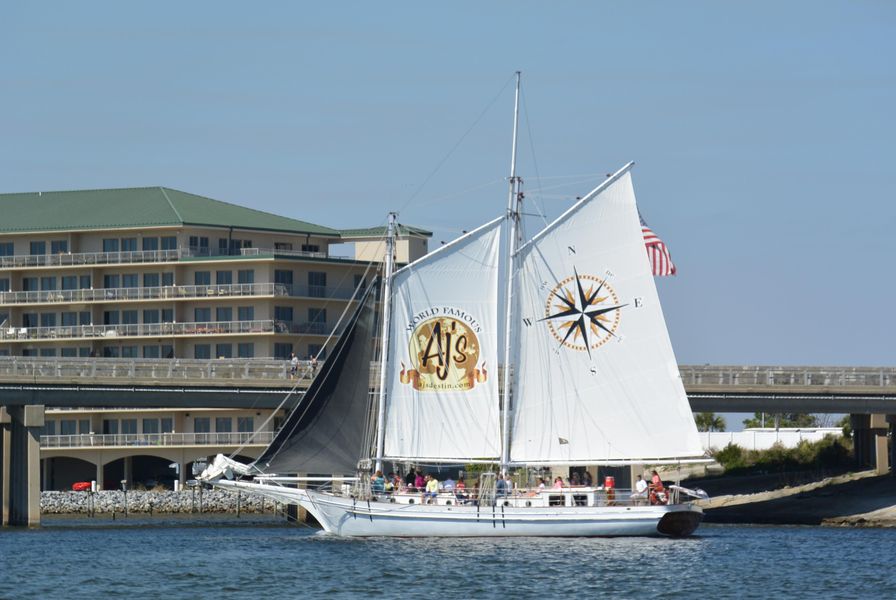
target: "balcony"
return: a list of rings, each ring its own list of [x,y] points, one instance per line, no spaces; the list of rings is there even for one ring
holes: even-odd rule
[[[137,447],[141,446],[154,447],[189,446],[267,446],[273,440],[274,432],[259,431],[254,433],[247,432],[185,433],[123,434],[86,434],[64,435],[45,435],[40,437],[40,449],[62,449],[112,447]]]
[[[222,299],[241,297],[292,297],[340,299],[345,300],[351,299],[354,293],[354,289],[308,285],[290,285],[274,283],[254,283],[250,284],[191,285],[63,290],[33,291],[16,291],[0,292],[0,305],[47,304],[81,304],[85,303],[171,300]]]
[[[39,267],[82,266],[133,263],[175,262],[184,259],[218,259],[225,260],[235,256],[266,258],[282,257],[291,258],[307,258],[319,260],[354,261],[354,257],[331,256],[324,252],[314,252],[268,248],[241,248],[239,254],[227,254],[218,249],[199,247],[191,247],[163,250],[129,251],[24,255],[0,256],[0,269],[15,269]]]
[[[327,335],[330,331],[327,323],[311,322],[292,322],[267,319],[263,320],[170,323],[119,324],[111,325],[82,325],[55,327],[9,327],[0,329],[0,342],[21,342],[78,339],[108,339],[154,337],[175,337],[235,335],[287,334]]]

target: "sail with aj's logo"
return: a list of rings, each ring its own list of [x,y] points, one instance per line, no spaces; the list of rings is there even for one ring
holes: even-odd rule
[[[629,165],[582,199],[519,250],[517,259],[519,268],[516,341],[513,345],[515,370],[510,454],[513,464],[612,464],[616,462],[645,462],[703,454],[665,324],[649,262],[644,250]]]
[[[385,440],[385,457],[447,462],[498,457],[500,453],[499,412],[497,379],[498,325],[498,271],[502,217],[477,229],[396,272],[393,277],[393,304],[388,365]]]

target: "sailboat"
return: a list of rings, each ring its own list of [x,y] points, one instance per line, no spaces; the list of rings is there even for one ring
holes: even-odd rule
[[[506,213],[393,273],[394,213],[389,217],[383,278],[367,288],[322,370],[262,456],[249,466],[219,455],[199,479],[214,486],[258,494],[306,509],[328,533],[344,536],[689,536],[702,521],[703,511],[687,499],[687,489],[671,486],[647,499],[612,485],[522,489],[502,485],[510,472],[525,473],[571,465],[610,466],[676,464],[705,461],[668,334],[643,239],[629,162],[529,240],[520,239],[520,181],[515,170],[520,77],[517,73],[510,186]],[[386,465],[462,465],[485,470],[471,489],[427,493],[419,489],[385,490],[370,479]]]

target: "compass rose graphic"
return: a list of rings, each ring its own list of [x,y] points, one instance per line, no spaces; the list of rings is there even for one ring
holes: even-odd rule
[[[549,294],[545,308],[545,317],[538,320],[546,321],[553,336],[564,346],[574,350],[585,351],[591,356],[591,350],[597,348],[614,336],[620,320],[620,308],[627,306],[620,303],[615,292],[606,280],[592,275],[579,275],[574,268],[574,276],[563,279]]]

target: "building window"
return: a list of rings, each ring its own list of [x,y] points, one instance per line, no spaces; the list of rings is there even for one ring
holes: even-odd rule
[[[38,352],[36,348],[24,348],[22,351],[22,356],[25,357],[36,357],[38,356]]]
[[[354,274],[354,288],[359,290],[363,292],[366,288],[367,283],[366,280],[362,274]]]
[[[194,309],[194,321],[198,323],[201,322],[207,322],[211,321],[211,307],[198,307]]]
[[[287,322],[293,322],[293,307],[274,306],[274,316],[275,320]]]
[[[249,321],[254,320],[254,306],[242,306],[238,308],[238,321]]]
[[[0,256],[14,256],[14,242],[2,242],[0,245]]]
[[[42,432],[42,435],[56,435],[56,422],[52,420],[46,420],[45,425]]]
[[[243,284],[250,284],[254,283],[254,270],[238,270],[238,283]]]
[[[65,347],[61,349],[61,356],[64,358],[73,358],[77,356],[77,348],[71,347]]]
[[[108,238],[103,240],[102,246],[103,248],[103,252],[115,252],[119,251],[119,240],[116,238]]]
[[[88,434],[92,433],[89,419],[82,419],[78,421],[79,433],[82,434]]]
[[[35,327],[39,326],[38,315],[37,313],[22,313],[22,323],[23,327],[28,328]]]
[[[218,242],[218,246],[219,254],[224,255],[228,254],[228,238],[219,238]]]
[[[232,307],[216,307],[216,321],[221,322],[228,322],[233,320],[232,315]]]
[[[237,417],[237,431],[243,433],[249,433],[254,432],[254,418],[250,416],[244,417]]]
[[[1,279],[0,280],[0,292],[5,292],[10,291],[10,279],[8,278],[3,278]]]
[[[55,357],[57,353],[56,349],[54,348],[41,348],[40,351],[40,356],[43,357],[49,358],[50,357]]]
[[[174,313],[173,309],[168,309],[162,309],[161,313],[162,323],[174,323]]]
[[[165,272],[167,273],[162,273],[162,286],[174,286],[174,273]]]
[[[132,252],[137,251],[137,238],[121,238],[121,250],[127,252]]]
[[[119,311],[104,311],[103,316],[103,325],[118,325],[120,322],[120,315]]]
[[[78,289],[78,277],[74,275],[67,276],[61,276],[61,290],[74,290]]]
[[[194,285],[210,285],[211,282],[210,271],[198,271],[194,273]]]
[[[51,291],[56,290],[57,280],[55,276],[48,277],[40,277],[41,289],[44,291]]]
[[[51,254],[62,254],[68,252],[68,244],[67,240],[55,240],[51,242]]]
[[[216,271],[216,285],[229,285],[233,283],[232,279],[232,271]]]
[[[78,316],[79,314],[79,325],[92,325],[92,316],[90,311],[79,311]]]
[[[137,434],[137,419],[121,419],[121,433],[126,435],[129,434]]]
[[[61,326],[66,327],[72,327],[77,326],[77,313],[73,311],[71,312],[65,312],[61,313]]]
[[[159,287],[160,283],[160,275],[157,273],[145,273],[143,276],[143,287],[147,288],[150,287]]]
[[[134,325],[138,324],[138,310],[125,310],[121,312],[121,324],[126,325]]]
[[[22,291],[38,291],[38,277],[22,277]]]
[[[121,349],[121,358],[138,358],[138,346],[123,346]]]
[[[120,349],[116,345],[112,347],[103,347],[102,353],[104,358],[120,358]]]
[[[215,431],[219,433],[227,433],[232,432],[232,417],[215,417]]]
[[[173,419],[169,417],[165,417],[160,419],[161,425],[161,433],[174,433],[174,423]]]
[[[61,419],[60,422],[60,435],[77,435],[77,421],[73,419]]]
[[[81,358],[85,358],[89,357],[94,356],[94,354],[90,347],[78,347],[78,356]]]
[[[142,239],[142,249],[145,251],[155,251],[159,249],[159,238],[153,237],[146,238],[146,237]]]
[[[302,244],[301,248],[303,252],[320,253],[320,246],[316,244]]]
[[[278,284],[291,285],[293,284],[293,272],[290,270],[275,270],[274,275],[274,282]]]
[[[173,250],[177,249],[177,236],[165,236],[161,238],[161,244],[162,250]]]
[[[163,344],[161,347],[161,353],[164,358],[169,359],[173,359],[174,357],[173,346],[171,345]]]
[[[232,344],[216,344],[216,356],[219,358],[232,358]]]
[[[238,358],[254,358],[254,343],[238,343]]]
[[[320,308],[308,308],[308,322],[317,325],[321,328],[325,326],[327,320],[327,316],[326,309]]]
[[[46,254],[46,241],[31,241],[30,244],[30,255],[42,255]]]
[[[211,359],[211,350],[209,344],[198,344],[194,346],[194,359]]]
[[[116,274],[108,274],[103,276],[104,288],[109,289],[115,289],[120,287],[120,276]]]
[[[274,343],[274,357],[277,359],[288,359],[293,351],[293,345],[290,343]]]
[[[138,287],[138,283],[139,279],[137,274],[124,274],[122,276],[121,283],[123,288],[133,288]]]
[[[142,426],[143,428],[142,433],[147,434],[155,434],[160,433],[159,423],[159,419],[155,418],[144,418],[142,421]]]
[[[40,316],[41,327],[51,328],[56,326],[56,313],[42,313]]]
[[[288,242],[275,242],[274,246],[275,250],[285,250],[289,251],[293,250],[293,244]]]
[[[160,313],[158,309],[147,309],[143,311],[143,324],[153,324],[160,323]]]
[[[92,287],[91,280],[91,275],[80,275],[79,278],[79,284],[81,289],[89,289]]]
[[[309,296],[314,297],[325,297],[326,291],[326,272],[312,272],[308,272],[308,278]]]
[[[143,346],[143,358],[150,359],[160,359],[160,348],[157,346]]]
[[[208,255],[209,241],[208,237],[202,236],[189,236],[189,245],[191,250],[201,255]]]
[[[104,419],[102,429],[103,434],[112,435],[117,435],[119,431],[119,424],[118,420]]]
[[[326,351],[321,344],[309,344],[308,347],[309,357],[315,357],[319,360],[324,360],[326,357]]]
[[[194,433],[210,433],[211,429],[210,424],[210,417],[194,417]]]

